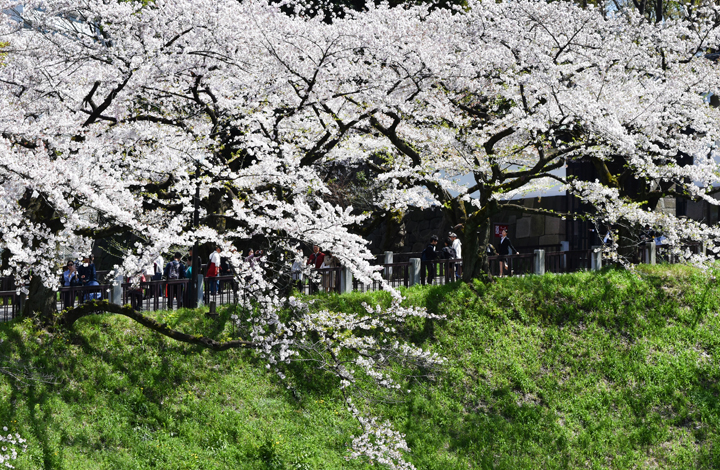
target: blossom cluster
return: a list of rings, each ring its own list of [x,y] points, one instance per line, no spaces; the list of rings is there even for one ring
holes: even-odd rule
[[[6,435],[0,434],[0,464],[8,468],[14,468],[10,462],[17,459],[18,451],[18,445],[23,452],[27,450],[26,440],[21,438],[20,434],[13,434],[9,433]],[[8,427],[3,426],[3,431],[8,433]]]

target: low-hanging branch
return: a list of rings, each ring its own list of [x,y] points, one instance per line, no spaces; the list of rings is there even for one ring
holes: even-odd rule
[[[138,312],[128,305],[121,306],[111,303],[106,300],[91,300],[71,309],[64,311],[61,318],[61,324],[69,328],[78,320],[84,317],[102,314],[116,314],[125,316],[132,319],[146,327],[161,334],[177,341],[201,346],[216,351],[222,351],[240,348],[253,349],[260,348],[258,344],[249,341],[237,340],[222,342],[203,336],[190,335],[170,328],[167,324],[159,322]]]

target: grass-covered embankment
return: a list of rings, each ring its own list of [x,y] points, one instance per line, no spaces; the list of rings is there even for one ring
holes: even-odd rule
[[[450,360],[434,381],[417,380],[405,405],[376,404],[378,413],[390,417],[406,437],[413,451],[409,457],[418,469],[491,468],[720,468],[720,407],[719,398],[720,286],[690,269],[660,267],[636,273],[612,271],[558,276],[508,278],[489,285],[456,285],[406,290],[408,302],[448,316],[445,321],[413,323],[402,331],[411,341],[444,355]],[[0,367],[17,371],[26,364],[36,373],[51,374],[55,383],[21,383],[6,374],[0,376],[0,422],[21,433],[29,441],[29,451],[15,463],[18,468],[66,468],[75,470],[101,468],[260,468],[371,468],[359,463],[345,462],[346,446],[357,427],[344,410],[330,380],[299,367],[292,378],[297,388],[291,392],[250,353],[237,351],[214,353],[166,340],[123,318],[81,319],[69,333],[35,336],[27,323],[0,324]],[[387,293],[322,296],[314,307],[361,311],[361,302],[388,302]],[[197,325],[218,336],[231,332],[223,317],[212,324]],[[168,324],[204,323],[186,312],[163,318]]]

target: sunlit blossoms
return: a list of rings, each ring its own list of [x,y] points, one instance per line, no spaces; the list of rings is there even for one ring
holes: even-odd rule
[[[679,19],[653,24],[622,10],[608,16],[564,2],[468,2],[465,9],[392,8],[369,4],[364,12],[348,12],[330,21],[287,12],[263,0],[185,0],[138,2],[48,0],[23,2],[3,0],[0,30],[0,251],[5,252],[5,275],[14,275],[21,286],[33,277],[54,289],[63,253],[88,250],[94,240],[113,237],[126,242],[117,272],[132,275],[161,253],[200,242],[219,246],[234,268],[242,296],[236,326],[243,339],[233,345],[255,349],[278,374],[289,360],[308,359],[337,378],[340,389],[349,396],[357,380],[368,380],[389,393],[403,393],[403,368],[441,365],[442,358],[396,340],[396,330],[409,316],[435,320],[426,312],[402,307],[396,291],[390,308],[368,307],[367,315],[309,310],[302,300],[289,298],[288,275],[299,243],[318,244],[335,255],[362,282],[381,281],[364,240],[350,229],[367,220],[367,214],[328,203],[328,167],[366,165],[379,176],[375,206],[381,211],[440,204],[462,236],[465,279],[480,274],[491,215],[514,204],[508,199],[551,184],[570,190],[595,207],[598,222],[629,226],[653,224],[674,244],[700,239],[712,245],[720,236],[717,229],[651,211],[660,197],[677,195],[714,202],[708,190],[719,181],[715,146],[720,128],[718,111],[705,103],[706,93],[720,90],[720,73],[702,52],[720,44],[717,6],[698,7]],[[352,405],[364,433],[353,442],[354,455],[396,468],[412,468],[403,458],[407,448],[401,435],[379,418],[367,417]],[[571,181],[557,171],[580,159],[598,169],[598,182]],[[232,246],[245,239],[269,248],[268,257],[253,264]],[[199,227],[192,222],[196,192],[199,196]]]

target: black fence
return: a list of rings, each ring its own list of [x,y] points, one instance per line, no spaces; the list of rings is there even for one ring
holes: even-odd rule
[[[419,278],[414,278],[412,259],[421,259],[421,252],[393,253],[393,263],[384,264],[384,254],[376,255],[377,266],[381,267],[381,275],[384,282],[374,280],[369,285],[352,278],[352,290],[364,292],[383,289],[387,284],[393,287],[408,287],[414,283],[429,284],[446,284],[462,278],[462,259],[446,260],[420,261]],[[122,284],[122,304],[131,304],[137,310],[151,311],[181,307],[189,304],[189,279],[175,280],[152,280],[133,285],[129,283]],[[59,289],[57,307],[62,310],[92,299],[108,300],[113,289],[109,275],[110,271],[97,271],[98,286],[63,287]],[[545,273],[566,273],[592,269],[593,250],[582,250],[545,252]],[[341,292],[344,267],[312,269],[312,276],[302,276],[294,281],[298,289],[307,294],[322,292]],[[206,305],[213,301],[216,305],[235,303],[248,292],[240,290],[236,279],[231,275],[203,279],[203,299]],[[517,255],[497,256],[488,256],[490,275],[503,276],[533,274],[535,262],[535,253],[522,253]],[[0,321],[8,321],[20,315],[22,304],[22,296],[18,294],[13,277],[0,277]],[[657,263],[675,263],[683,261],[686,256],[672,254],[668,246],[659,245],[655,247],[655,258]],[[651,245],[638,247],[637,260],[644,263],[651,262]],[[684,246],[684,252],[688,254],[699,254],[704,251],[701,243],[691,243]]]
[[[340,292],[341,278],[341,274],[342,268],[338,267],[329,268],[311,269],[311,276],[307,278],[303,281],[299,281],[302,287],[302,291],[308,294],[312,294],[320,292]]]
[[[183,307],[187,301],[189,279],[183,279],[181,280],[165,280],[141,282],[137,284],[127,283],[122,284],[122,304],[129,304],[136,310],[159,310],[172,309],[175,307]]]
[[[0,293],[0,321],[8,321],[20,315],[21,298],[15,290],[2,290]]]
[[[560,252],[545,253],[545,271],[553,273],[567,273],[585,270],[590,270],[592,262],[591,259],[593,250],[575,250]]]
[[[208,305],[210,301],[214,301],[217,305],[235,303],[237,302],[238,290],[238,284],[234,277],[235,276],[219,276],[215,277],[208,277],[204,278],[203,294],[204,296],[204,303]]]
[[[59,288],[59,297],[58,308],[60,311],[65,309],[74,307],[77,303],[82,303],[88,300],[107,300],[109,295],[110,289],[112,289],[112,285],[99,285],[97,286],[85,286],[63,287]]]

